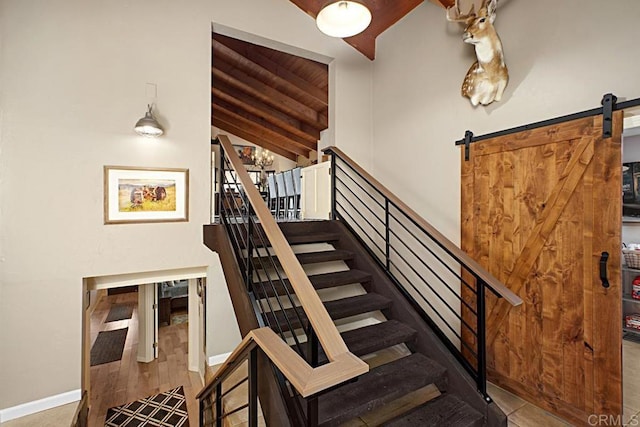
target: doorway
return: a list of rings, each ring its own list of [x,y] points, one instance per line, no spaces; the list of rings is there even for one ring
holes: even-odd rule
[[[194,273],[194,269],[184,269],[182,278],[179,271],[146,273],[89,278],[84,280],[85,315],[83,317],[82,384],[89,410],[89,425],[104,425],[107,410],[181,387],[185,397],[187,409],[191,419],[197,420],[197,407],[195,396],[203,386],[205,363],[205,343],[203,339],[205,326],[205,309],[206,275],[202,270]],[[168,298],[169,321],[161,323],[157,320],[159,291],[169,284],[179,290],[173,293],[165,292],[164,296]],[[148,347],[152,349],[149,357]]]
[[[623,367],[622,379],[623,385],[623,413],[625,422],[640,421],[640,373],[637,368],[640,360],[640,330],[634,327],[633,316],[640,314],[640,301],[633,292],[633,284],[640,275],[640,266],[632,252],[628,252],[629,259],[626,254],[622,268],[622,291],[623,337],[622,347]],[[634,244],[640,243],[640,211],[636,202],[640,193],[640,188],[636,185],[634,177],[640,170],[636,165],[640,165],[640,106],[625,110],[624,127],[622,145],[623,179],[623,197],[622,242],[629,248]]]

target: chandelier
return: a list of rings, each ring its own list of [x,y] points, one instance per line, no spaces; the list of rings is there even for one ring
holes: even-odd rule
[[[272,165],[274,161],[274,156],[270,154],[268,150],[262,150],[256,155],[252,155],[253,165],[262,169],[263,169]]]

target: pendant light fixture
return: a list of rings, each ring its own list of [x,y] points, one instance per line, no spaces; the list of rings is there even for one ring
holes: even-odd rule
[[[162,128],[152,115],[152,107],[150,103],[148,106],[148,111],[146,112],[144,117],[137,121],[134,130],[139,134],[143,136],[150,137],[157,137],[161,136],[165,132]]]
[[[327,3],[319,12],[316,19],[316,23],[319,30],[328,36],[342,38],[350,37],[358,34],[365,30],[370,24],[372,17],[370,10],[362,3],[358,1],[335,0]]]

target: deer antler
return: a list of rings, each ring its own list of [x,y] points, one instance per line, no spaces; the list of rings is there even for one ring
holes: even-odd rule
[[[448,21],[453,22],[467,22],[472,19],[476,17],[475,10],[475,4],[472,4],[471,8],[467,14],[462,14],[459,5],[458,0],[455,0],[454,6],[446,8],[446,17]]]
[[[497,0],[491,0],[486,4],[487,16],[495,16],[495,12],[497,7]]]

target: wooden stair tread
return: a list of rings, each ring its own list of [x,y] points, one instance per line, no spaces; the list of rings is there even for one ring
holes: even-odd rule
[[[433,426],[480,427],[484,425],[483,415],[452,394],[445,394],[437,398],[428,402],[414,410],[385,424],[385,426],[394,427]]]
[[[362,356],[368,354],[399,344],[411,341],[416,337],[417,332],[409,326],[395,320],[391,320],[340,333],[349,350],[357,356]],[[327,360],[326,356],[320,347],[319,352],[319,363],[324,364]]]
[[[431,384],[435,384],[440,389],[447,386],[446,369],[432,360],[418,352],[408,356],[378,367],[359,377],[358,381],[344,385],[319,397],[318,406],[320,416],[319,425],[324,427],[340,425],[345,422],[362,416],[383,406],[411,392]]]
[[[332,232],[310,232],[312,233],[284,235],[290,246],[291,245],[315,243],[321,243],[334,242],[340,239],[340,233]],[[266,247],[256,233],[253,240],[254,242],[254,248]],[[266,240],[266,246],[271,247],[270,242]],[[243,244],[240,245],[244,248],[247,247]]]
[[[296,257],[301,264],[311,264],[335,261],[345,261],[352,260],[354,256],[353,252],[345,250],[328,250],[326,251],[322,251],[302,253],[296,254]],[[266,256],[262,257],[254,257],[254,266],[261,269],[263,264],[267,268],[273,266]],[[277,257],[273,257],[277,267],[280,264]]]
[[[371,280],[371,274],[358,270],[350,270],[312,275],[308,276],[311,283],[316,290],[323,289],[357,283],[365,283]],[[273,287],[268,281],[254,282],[254,288],[259,297],[264,297],[264,295],[271,297],[276,295],[276,290],[278,295],[285,295],[285,287],[293,294],[294,292],[288,279],[283,279],[284,284],[279,281],[273,283]]]
[[[426,386],[406,394],[384,405],[357,418],[342,424],[342,427],[362,427],[379,426],[391,420],[395,419],[440,396],[442,394],[434,384],[430,384]]]
[[[296,255],[301,264],[310,264],[334,261],[346,261],[354,259],[354,253],[346,250],[336,249],[336,250],[301,253]]]
[[[332,232],[312,232],[310,233],[285,235],[286,240],[288,241],[290,245],[310,243],[318,243],[331,242],[336,241],[340,239],[340,233]]]
[[[324,304],[331,318],[335,320],[369,312],[386,309],[391,305],[391,300],[378,294],[372,293],[325,302]],[[279,310],[272,314],[267,312],[268,324],[274,324],[276,321],[284,331],[290,330],[289,324],[285,321],[285,315],[290,319],[291,325],[294,329],[300,328],[302,326],[293,308],[283,310]],[[297,307],[301,320],[306,323],[306,315],[301,307]]]

